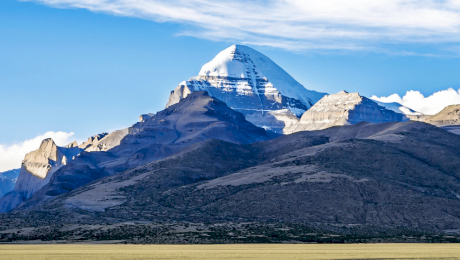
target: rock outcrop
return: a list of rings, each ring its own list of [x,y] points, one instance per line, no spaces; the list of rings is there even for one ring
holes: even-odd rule
[[[248,47],[239,45],[233,45],[220,53],[211,61],[202,67],[198,76],[183,82],[172,92],[166,107],[175,104],[195,91],[206,91],[212,96],[224,102],[233,109],[244,114],[247,120],[260,127],[282,134],[284,129],[297,122],[299,117],[314,104],[326,94],[308,90],[300,84],[281,68],[266,56]]]
[[[93,136],[89,138],[87,138],[89,139],[78,146],[78,147],[84,150],[89,147],[94,145],[94,144],[98,142],[108,135],[108,133],[102,133]]]
[[[155,115],[154,113],[149,113],[147,114],[143,114],[140,116],[139,117],[139,122],[144,122],[148,119]]]
[[[78,147],[78,143],[75,141],[74,141],[69,144],[63,147],[67,148],[71,148]]]
[[[302,116],[299,123],[287,129],[286,132],[291,133],[302,131],[320,130],[335,126],[351,125],[361,122],[382,123],[400,121],[400,122],[409,120],[404,114],[398,113],[379,105],[374,101],[365,97],[361,96],[357,93],[349,93],[345,91],[338,92],[340,93],[325,96],[306,112]]]
[[[106,133],[95,136],[91,138],[87,141],[88,145],[84,149],[84,151],[88,152],[101,151],[107,151],[119,145],[123,139],[128,133],[128,128],[120,130],[118,130],[113,132],[109,134]],[[80,147],[85,145],[82,144]],[[92,139],[91,141],[89,140]]]
[[[66,148],[68,147],[58,147],[52,139],[44,139],[37,150],[26,154],[21,167],[17,181],[13,190],[5,195],[0,201],[0,212],[6,212],[16,207],[25,200],[29,198],[38,190],[50,182],[50,179],[57,170],[71,161],[83,150],[77,147]]]

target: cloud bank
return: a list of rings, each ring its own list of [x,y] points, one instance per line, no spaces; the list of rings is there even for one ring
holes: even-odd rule
[[[68,144],[74,140],[69,139],[75,134],[73,132],[69,133],[58,131],[60,132],[54,132],[50,131],[42,135],[40,135],[32,139],[27,140],[10,146],[0,145],[0,172],[2,172],[13,169],[19,168],[21,167],[21,163],[24,158],[26,154],[39,148],[42,141],[47,138],[52,138],[58,146],[63,146]]]
[[[418,91],[408,91],[405,96],[401,98],[398,94],[394,94],[387,97],[382,97],[372,96],[371,99],[378,101],[387,103],[390,102],[395,102],[399,103],[416,111],[421,112],[427,115],[433,115],[439,112],[447,106],[451,105],[460,104],[460,89],[457,91],[451,88],[437,92],[427,97]]]
[[[238,41],[244,44],[264,45],[296,51],[313,50],[337,50],[393,52],[390,46],[403,43],[442,44],[460,42],[460,2],[456,0],[334,0],[309,1],[301,0],[236,0],[232,1],[212,0],[23,0],[43,3],[50,6],[61,8],[81,8],[96,12],[101,12],[115,15],[140,18],[160,22],[173,22],[183,24],[193,28],[180,34],[217,41]],[[399,51],[400,54],[409,55],[415,54],[407,51]]]

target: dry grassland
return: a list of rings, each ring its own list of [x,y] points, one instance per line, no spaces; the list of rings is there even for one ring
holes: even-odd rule
[[[65,260],[88,259],[102,260],[109,259],[158,259],[167,260],[171,259],[204,260],[253,259],[275,260],[282,259],[290,260],[305,259],[460,259],[460,244],[343,244],[339,245],[331,244],[296,244],[248,244],[244,245],[0,245],[0,259],[5,260],[13,259],[36,260],[61,259]]]

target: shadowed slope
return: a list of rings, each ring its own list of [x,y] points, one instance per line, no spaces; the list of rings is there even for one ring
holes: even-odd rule
[[[25,203],[21,208],[27,208],[59,194],[63,194],[99,178],[139,166],[152,161],[164,158],[181,150],[191,145],[211,138],[223,140],[230,142],[243,144],[270,139],[265,130],[257,127],[246,121],[242,114],[232,110],[224,103],[207,95],[207,92],[195,92],[178,103],[129,128],[129,134],[122,140],[121,144],[106,152],[84,152],[67,166],[62,168],[54,175],[49,184],[41,190],[30,200]]]
[[[87,222],[139,220],[161,221],[224,222],[260,222],[283,221],[298,223],[313,222],[343,224],[364,224],[398,226],[435,229],[460,229],[460,153],[457,148],[460,144],[460,137],[428,124],[415,122],[381,124],[361,123],[351,126],[335,127],[320,131],[302,132],[267,141],[244,145],[233,144],[222,141],[210,140],[193,145],[182,151],[165,159],[147,164],[98,181],[56,198],[36,209],[54,214],[55,221],[65,223],[75,221],[76,212],[84,215]]]

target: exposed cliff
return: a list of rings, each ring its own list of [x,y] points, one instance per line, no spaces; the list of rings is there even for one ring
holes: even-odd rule
[[[83,150],[70,144],[66,147],[58,147],[52,139],[44,139],[37,150],[31,152],[26,155],[22,163],[18,178],[12,191],[6,194],[0,201],[0,212],[6,212],[15,207],[33,195],[38,190],[48,183],[53,175],[57,170],[71,161]]]

